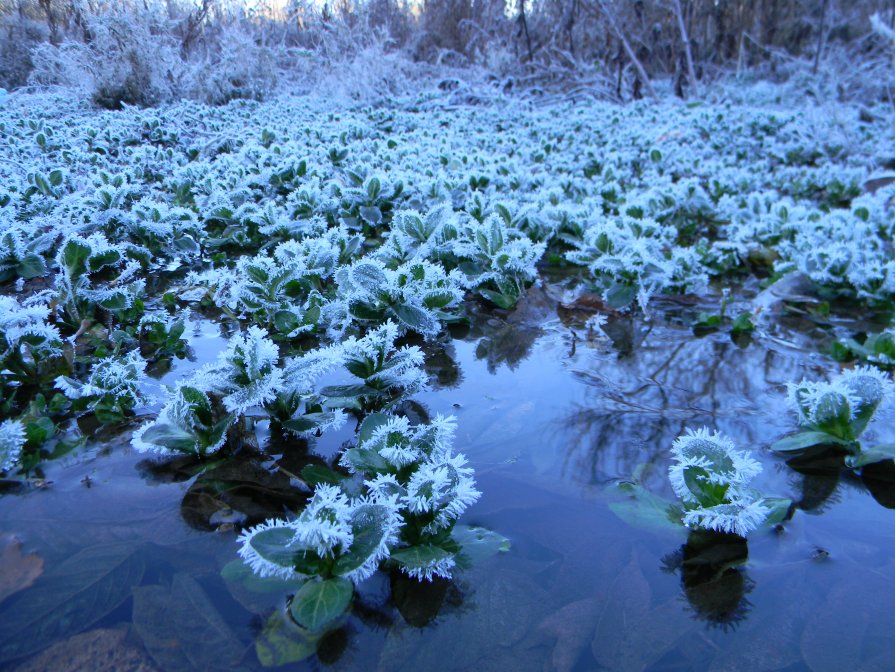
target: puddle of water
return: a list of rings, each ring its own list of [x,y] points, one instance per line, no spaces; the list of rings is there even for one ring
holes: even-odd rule
[[[606,326],[611,338],[588,339],[579,318],[559,320],[556,306],[523,306],[507,321],[487,317],[431,359],[434,388],[416,398],[430,412],[458,416],[457,447],[476,469],[482,497],[463,520],[496,530],[512,539],[512,551],[459,574],[453,583],[422,584],[380,573],[359,588],[359,601],[345,625],[319,645],[318,655],[288,669],[379,670],[688,670],[801,670],[890,669],[895,644],[884,629],[895,613],[891,596],[895,570],[895,535],[890,525],[895,496],[883,476],[872,483],[815,468],[796,471],[765,447],[795,425],[784,404],[784,383],[821,372],[813,343],[798,331],[758,337],[742,349],[721,332],[698,339],[669,312],[644,320],[617,320]],[[48,488],[0,498],[0,531],[18,536],[26,550],[44,558],[44,574],[35,585],[0,603],[0,658],[9,668],[82,631],[125,626],[136,630],[143,641],[172,641],[166,669],[263,669],[252,643],[284,600],[281,594],[250,593],[221,578],[221,569],[236,558],[235,525],[253,524],[301,506],[306,496],[291,478],[304,464],[333,456],[354,431],[350,426],[308,445],[298,441],[272,448],[275,458],[242,454],[203,471],[192,460],[153,461],[135,453],[124,438],[46,466]],[[606,486],[645,465],[642,481],[656,495],[671,496],[666,477],[671,443],[686,428],[705,424],[732,437],[740,449],[752,449],[765,468],[754,484],[767,493],[795,498],[801,508],[781,530],[756,531],[748,543],[705,544],[699,536],[630,527],[612,512]],[[191,324],[196,361],[179,363],[158,382],[168,385],[215,357],[225,340],[213,324]],[[889,412],[874,423],[878,441],[892,440],[895,429]],[[18,624],[33,622],[26,639]]]

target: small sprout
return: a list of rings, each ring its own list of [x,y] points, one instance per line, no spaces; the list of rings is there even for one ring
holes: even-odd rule
[[[788,396],[790,404],[797,413],[799,424],[814,432],[825,434],[835,443],[846,444],[857,441],[879,407],[891,392],[893,384],[887,375],[874,367],[864,366],[842,373],[829,382],[804,380],[788,386]]]
[[[683,523],[689,527],[736,534],[744,537],[757,528],[766,520],[771,510],[758,493],[749,487],[749,483],[761,470],[761,465],[745,452],[737,451],[732,441],[718,432],[711,433],[707,427],[689,431],[675,440],[671,451],[675,461],[668,471],[672,487],[684,504]]]

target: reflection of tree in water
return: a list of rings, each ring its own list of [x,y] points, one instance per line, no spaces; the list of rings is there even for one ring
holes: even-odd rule
[[[506,323],[492,325],[476,345],[475,355],[477,359],[485,360],[489,373],[494,374],[501,364],[506,364],[508,368],[514,369],[530,354],[533,344],[541,333],[538,329]]]
[[[425,343],[421,345],[425,355],[424,367],[429,376],[430,382],[433,388],[437,390],[457,388],[463,381],[463,373],[456,359],[456,352],[453,344]]]
[[[503,363],[512,370],[528,357],[536,340],[543,334],[543,325],[556,318],[556,302],[541,288],[531,287],[511,313],[489,308],[477,303],[469,306],[468,315],[470,320],[468,333],[463,338],[468,341],[477,341],[475,355],[477,359],[485,361],[488,371],[493,374]]]
[[[638,464],[665,464],[671,443],[685,428],[706,425],[731,435],[741,447],[757,446],[772,439],[789,424],[788,413],[780,407],[781,397],[776,391],[785,382],[802,378],[806,357],[800,353],[757,347],[739,349],[721,334],[719,338],[693,339],[689,331],[664,326],[653,328],[640,345],[624,356],[581,347],[570,364],[576,377],[592,390],[587,404],[576,406],[563,422],[571,435],[565,464],[567,472],[594,481],[629,475]],[[635,338],[646,330],[631,328],[626,331]]]
[[[748,558],[748,547],[745,539],[736,535],[696,530],[691,532],[685,544],[677,551],[663,558],[663,570],[670,572],[679,572],[684,595],[695,617],[711,626],[727,630],[734,628],[747,617],[751,609],[751,604],[745,596],[754,589],[754,583],[742,568]]]

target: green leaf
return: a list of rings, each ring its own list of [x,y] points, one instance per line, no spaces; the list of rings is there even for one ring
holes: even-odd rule
[[[274,315],[274,325],[277,331],[282,334],[289,334],[302,326],[301,322],[297,316],[292,312],[287,310],[279,310]]]
[[[604,299],[611,308],[620,309],[629,305],[634,299],[638,291],[635,286],[617,283],[610,287],[604,294]]]
[[[709,328],[716,328],[720,326],[722,322],[722,319],[720,315],[701,312],[697,318],[693,325],[694,327]]]
[[[384,309],[362,301],[350,301],[348,310],[350,315],[360,320],[375,321],[380,321],[384,314]]]
[[[21,277],[25,279],[30,279],[43,276],[47,273],[47,268],[44,259],[40,255],[34,254],[28,254],[19,263],[16,268],[16,273]]]
[[[268,618],[261,633],[255,641],[255,651],[259,660],[264,667],[277,667],[302,661],[315,654],[319,636],[312,634],[290,622],[281,612],[277,611]]]
[[[374,431],[378,428],[386,424],[392,417],[383,413],[371,413],[365,417],[358,431],[358,440],[360,444],[370,439]]]
[[[731,329],[733,333],[751,333],[756,328],[752,321],[751,313],[747,312],[743,312],[734,319]]]
[[[386,276],[382,269],[376,264],[365,262],[360,262],[353,267],[351,274],[352,279],[355,283],[368,292],[375,295],[381,289],[387,285],[388,281]]]
[[[370,200],[375,200],[379,195],[381,191],[381,183],[379,179],[375,177],[371,177],[367,184],[367,195]]]
[[[122,421],[124,417],[123,413],[114,408],[109,408],[102,406],[97,406],[94,410],[94,415],[97,421],[105,425],[109,425],[118,423]]]
[[[46,574],[32,587],[7,599],[0,611],[0,663],[33,653],[87,629],[120,606],[131,594],[131,589],[141,581],[144,571],[144,563],[130,545],[114,544],[89,548],[74,555]]]
[[[173,240],[174,247],[184,252],[193,253],[199,253],[200,248],[196,241],[191,236],[185,235],[181,235]]]
[[[112,265],[121,260],[121,253],[116,249],[108,249],[98,254],[94,254],[90,255],[87,261],[87,266],[91,272],[95,272],[108,265]]]
[[[382,221],[382,215],[381,210],[377,207],[370,207],[360,206],[358,212],[363,220],[372,226],[378,226]]]
[[[305,550],[300,547],[291,545],[295,536],[295,531],[289,527],[274,527],[254,534],[249,542],[251,546],[263,559],[283,567],[291,568],[295,566],[297,556]]]
[[[333,413],[310,413],[293,418],[283,423],[283,427],[291,431],[298,433],[302,433],[315,430],[324,423],[330,421],[333,417]]]
[[[346,450],[344,454],[344,458],[357,472],[380,473],[388,471],[389,467],[389,463],[377,452],[372,450],[357,447]]]
[[[844,459],[846,466],[855,469],[868,465],[895,459],[895,444],[880,444],[863,451],[857,455],[848,456]]]
[[[56,433],[56,426],[49,417],[41,417],[31,422],[27,423],[25,430],[26,439],[28,444],[32,446],[40,446]]]
[[[297,578],[293,579],[285,579],[278,577],[261,577],[254,573],[241,559],[234,559],[222,568],[221,575],[224,580],[230,583],[238,583],[250,591],[258,593],[283,594],[297,590],[304,583],[304,579]]]
[[[395,315],[402,323],[421,334],[429,334],[434,333],[440,330],[440,323],[428,312],[418,307],[411,304],[398,304],[391,307]]]
[[[128,298],[126,293],[122,291],[117,291],[97,302],[97,304],[103,308],[110,311],[118,311],[125,310],[128,306]]]
[[[335,578],[326,580],[312,580],[305,583],[292,599],[289,606],[290,612],[298,624],[313,631],[319,631],[346,612],[351,602],[354,590],[351,582],[342,578]]]
[[[390,558],[403,567],[409,569],[424,569],[430,567],[437,562],[452,557],[453,554],[437,546],[427,544],[409,547],[398,550],[391,553]]]
[[[365,379],[373,375],[375,372],[374,362],[368,357],[363,357],[356,359],[351,359],[345,362],[345,368],[353,375],[361,379]]]
[[[353,407],[359,406],[359,400],[363,397],[374,397],[380,395],[379,391],[374,388],[364,384],[350,384],[346,385],[337,385],[324,387],[320,391],[320,395],[326,398],[326,405],[332,407],[348,406]]]
[[[333,572],[339,575],[344,575],[359,568],[365,563],[380,549],[383,539],[388,531],[387,523],[390,518],[390,512],[387,507],[377,504],[366,504],[355,508],[352,513],[351,522],[353,540],[349,551],[341,556],[334,565]]]
[[[761,503],[769,508],[770,512],[762,525],[769,527],[779,524],[787,520],[792,504],[792,500],[787,498],[764,498]]]
[[[78,278],[86,269],[85,262],[91,251],[90,247],[74,240],[68,240],[63,247],[62,260],[64,266],[71,278]]]
[[[499,553],[509,551],[511,546],[510,540],[493,531],[481,527],[458,525],[453,530],[451,536],[461,548],[460,552],[456,555],[457,564],[463,568],[469,567]]]
[[[628,482],[623,482],[616,485],[613,489],[620,493],[628,495],[630,499],[609,503],[610,510],[623,521],[635,527],[654,530],[684,530],[678,508],[670,502],[651,493],[638,483]]]
[[[517,301],[518,297],[501,293],[493,290],[483,289],[477,290],[478,294],[500,308],[506,310],[511,309]]]
[[[142,440],[150,444],[158,445],[170,450],[187,453],[196,453],[196,440],[194,436],[188,432],[176,426],[162,423],[164,424],[153,424],[143,433]]]
[[[434,309],[439,309],[444,308],[451,304],[455,299],[454,293],[445,290],[443,291],[437,291],[428,293],[424,299],[424,304],[427,308]]]
[[[783,438],[771,445],[771,450],[778,452],[791,452],[800,451],[814,446],[823,445],[840,445],[845,446],[850,443],[825,432],[815,431],[804,431]]]
[[[49,196],[51,192],[50,186],[46,179],[40,174],[38,173],[34,175],[33,181],[39,192],[45,196]]]
[[[333,485],[338,485],[348,477],[343,474],[341,474],[323,465],[313,464],[308,464],[301,471],[302,478],[310,485],[324,484]]]

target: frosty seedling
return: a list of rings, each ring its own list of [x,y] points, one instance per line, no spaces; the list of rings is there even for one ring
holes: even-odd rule
[[[861,366],[841,373],[830,381],[803,381],[788,386],[788,397],[790,404],[796,412],[799,424],[806,429],[778,441],[772,447],[775,451],[786,452],[798,451],[817,446],[836,446],[851,454],[846,459],[848,466],[858,467],[895,456],[895,446],[881,445],[870,448],[862,446],[860,438],[880,406],[886,401],[893,389],[893,383],[887,374],[872,366]]]
[[[689,527],[736,534],[744,537],[764,522],[771,510],[758,493],[749,487],[749,483],[761,470],[761,465],[746,453],[736,450],[732,441],[718,432],[711,433],[706,427],[689,431],[675,440],[671,451],[675,461],[669,470],[669,477],[674,490],[684,504],[683,523]]]

